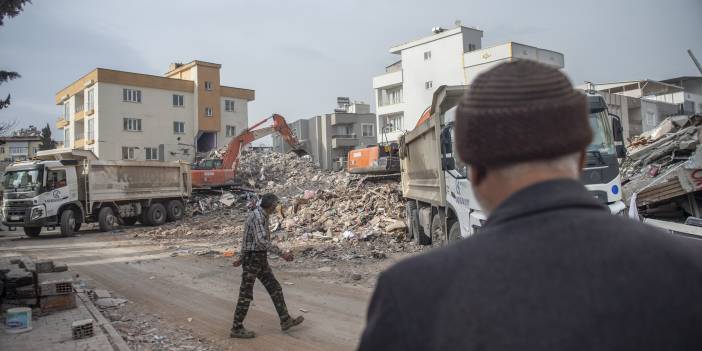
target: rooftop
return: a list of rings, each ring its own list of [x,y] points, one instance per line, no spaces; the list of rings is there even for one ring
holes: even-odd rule
[[[433,34],[429,36],[418,39],[395,46],[390,49],[390,53],[395,54],[399,54],[403,50],[416,46],[424,44],[444,38],[461,33],[463,30],[480,32],[482,36],[482,31],[477,29],[463,26],[457,26],[456,28],[444,30],[438,33]]]

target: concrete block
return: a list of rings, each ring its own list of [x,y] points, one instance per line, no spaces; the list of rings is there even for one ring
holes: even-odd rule
[[[69,294],[49,296],[43,296],[39,298],[39,305],[43,313],[63,310],[72,309],[76,307],[76,301],[75,294],[71,293]]]
[[[22,299],[27,298],[35,298],[37,297],[35,285],[32,284],[27,286],[17,287],[9,287],[5,292],[5,297],[8,298]]]
[[[34,276],[32,273],[21,268],[16,268],[18,269],[13,269],[5,273],[4,280],[6,287],[10,287],[14,288],[23,286],[34,285]]]
[[[109,291],[102,289],[96,289],[92,291],[96,299],[104,298],[108,298],[112,297]]]
[[[25,256],[19,256],[21,257],[11,260],[11,263],[17,264],[22,268],[23,268],[28,271],[32,272],[36,272],[36,267],[33,261],[29,257]]]
[[[7,298],[3,298],[3,306],[2,310],[5,311],[9,308],[22,307],[31,307],[38,306],[38,302],[37,298],[12,298],[14,299]]]
[[[94,319],[84,319],[86,320],[81,320],[73,322],[71,327],[72,329],[72,333],[73,339],[80,339],[89,338],[94,336]]]
[[[74,277],[73,273],[67,272],[60,272],[56,273],[44,273],[38,274],[38,288],[39,296],[45,296],[58,295],[72,293],[73,289],[72,285],[74,281]]]
[[[36,272],[39,273],[52,273],[54,270],[54,262],[50,260],[41,260],[35,262],[36,268]]]

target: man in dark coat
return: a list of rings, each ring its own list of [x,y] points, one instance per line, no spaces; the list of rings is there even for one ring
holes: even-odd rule
[[[573,89],[568,79],[558,70],[530,61],[501,64],[477,78],[457,108],[455,140],[458,154],[468,164],[471,184],[482,208],[489,214],[487,222],[478,233],[448,247],[403,261],[380,275],[369,309],[367,323],[360,345],[362,350],[702,350],[702,252],[698,241],[673,235],[620,216],[613,216],[577,180],[585,158],[585,150],[592,136],[587,119],[585,97]]]

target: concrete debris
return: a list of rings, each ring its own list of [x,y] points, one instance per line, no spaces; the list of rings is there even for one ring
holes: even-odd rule
[[[118,298],[99,298],[95,300],[95,304],[99,307],[104,308],[110,308],[117,307],[127,302],[129,300]]]
[[[2,309],[17,307],[39,307],[45,313],[76,307],[73,287],[74,277],[72,273],[65,272],[68,267],[64,264],[56,264],[52,261],[40,261],[36,262],[27,256],[0,257],[0,301]]]
[[[690,215],[700,215],[698,206],[688,201],[688,195],[702,190],[702,115],[668,117],[654,129],[629,140],[628,155],[621,167],[623,194],[627,202],[636,193],[635,203],[640,215],[645,217],[672,218],[683,219]]]

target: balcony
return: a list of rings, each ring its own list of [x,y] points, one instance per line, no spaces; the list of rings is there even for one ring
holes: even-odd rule
[[[333,135],[332,138],[332,148],[344,148],[353,147],[357,145],[358,145],[358,140],[357,135],[354,134],[350,135]]]
[[[80,111],[76,111],[74,117],[74,121],[76,122],[84,120],[85,116],[85,112],[82,110]]]
[[[401,85],[403,82],[403,70],[392,72],[377,76],[373,78],[373,89],[377,89],[390,86]]]
[[[83,148],[85,145],[85,139],[77,139],[74,141],[74,145],[73,147],[77,149]]]
[[[70,124],[70,122],[66,119],[63,117],[59,117],[59,118],[56,123],[56,128],[58,129],[62,129]]]
[[[353,124],[357,122],[359,122],[358,121],[357,117],[353,114],[339,113],[334,113],[331,117],[331,125],[333,126],[340,125]]]

